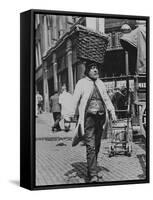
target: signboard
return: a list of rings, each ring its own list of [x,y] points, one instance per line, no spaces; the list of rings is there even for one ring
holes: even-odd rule
[[[146,76],[139,76],[138,79],[138,97],[139,101],[146,101]]]
[[[146,76],[144,75],[142,76],[138,76],[138,88],[141,89],[146,89]]]
[[[115,82],[113,81],[107,81],[109,82],[104,82],[105,86],[107,90],[114,89],[115,87]]]

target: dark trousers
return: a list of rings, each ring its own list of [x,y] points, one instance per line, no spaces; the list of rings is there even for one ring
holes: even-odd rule
[[[59,112],[53,112],[54,126],[52,127],[59,129],[60,129],[60,127],[59,123],[61,119],[61,113]]]
[[[97,175],[97,159],[100,148],[102,132],[103,130],[103,125],[105,121],[105,114],[103,115],[99,115],[97,114],[95,115],[87,113],[85,117],[85,129],[84,142],[86,146],[86,150],[87,162],[88,172],[89,178],[90,178]]]

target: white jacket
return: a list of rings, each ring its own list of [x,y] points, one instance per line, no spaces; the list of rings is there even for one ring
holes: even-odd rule
[[[79,111],[79,115],[78,124],[77,124],[75,132],[77,132],[79,124],[81,125],[81,134],[84,135],[84,120],[85,112],[88,100],[90,97],[92,93],[94,85],[93,81],[90,78],[86,77],[77,82],[74,93],[73,98],[73,108],[74,114],[78,106]],[[99,90],[101,96],[105,104],[106,109],[106,113],[108,109],[112,115],[115,115],[114,106],[113,106],[111,101],[107,93],[104,83],[99,79],[98,78],[95,82],[95,83]]]
[[[61,113],[64,119],[65,118],[71,116],[72,116],[73,109],[72,111],[73,105],[73,96],[68,92],[64,91],[62,92],[64,93],[60,94],[59,99],[59,104],[61,104]]]

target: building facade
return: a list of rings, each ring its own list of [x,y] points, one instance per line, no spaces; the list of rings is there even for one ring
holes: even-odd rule
[[[76,83],[79,79],[83,77],[85,65],[77,56],[76,52],[75,43],[70,37],[71,31],[76,24],[79,24],[97,32],[101,32],[107,34],[109,37],[109,42],[105,58],[104,64],[100,72],[100,76],[104,79],[108,88],[111,87],[109,84],[110,79],[109,78],[113,76],[121,76],[126,74],[125,63],[125,52],[121,46],[120,42],[121,32],[121,26],[126,23],[130,24],[131,29],[135,29],[136,21],[134,20],[119,19],[105,18],[97,18],[87,17],[71,16],[53,15],[49,15],[37,14],[35,17],[35,36],[36,72],[36,89],[43,95],[44,103],[44,110],[49,112],[49,98],[56,90],[60,91],[62,85],[65,83],[69,92],[73,93],[74,88]],[[135,66],[133,60],[129,58],[129,64]],[[135,70],[133,66],[129,69],[134,69],[128,73],[134,74]],[[113,88],[115,85],[111,83]]]

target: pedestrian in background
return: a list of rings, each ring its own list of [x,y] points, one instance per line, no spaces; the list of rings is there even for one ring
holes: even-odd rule
[[[78,81],[76,85],[73,97],[74,104],[73,105],[73,112],[74,114],[78,105],[79,109],[79,116],[78,123],[75,130],[75,136],[73,139],[72,146],[76,145],[81,141],[83,141],[86,147],[87,167],[88,173],[88,177],[90,182],[98,182],[97,165],[97,159],[100,148],[102,134],[104,125],[106,120],[107,110],[110,112],[113,120],[116,120],[116,116],[115,113],[114,108],[108,95],[104,84],[99,78],[99,72],[98,67],[96,63],[87,63],[86,66],[85,73],[86,77]]]
[[[42,96],[39,92],[38,90],[36,93],[37,102],[38,108],[37,106],[38,112],[39,115],[40,113],[41,115],[42,111],[43,97]]]
[[[36,93],[35,100],[35,117],[38,117],[38,102],[37,95]]]
[[[72,113],[73,99],[72,95],[68,92],[67,91],[66,85],[63,85],[62,88],[62,92],[59,97],[59,102],[61,105],[61,113],[62,117],[64,120],[64,127],[66,132],[70,130],[71,122]]]
[[[57,131],[61,131],[61,128],[59,123],[61,119],[61,108],[59,102],[59,98],[58,91],[55,91],[54,95],[50,97],[50,104],[51,112],[53,113],[54,125],[52,127],[52,131],[56,130]]]

